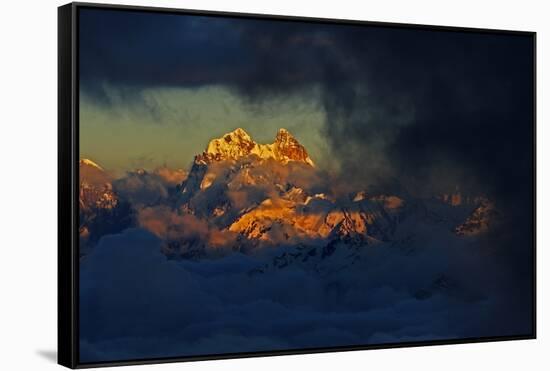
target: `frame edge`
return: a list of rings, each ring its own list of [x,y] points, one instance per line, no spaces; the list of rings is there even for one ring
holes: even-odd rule
[[[58,8],[58,364],[73,369],[84,369],[102,367],[124,366],[235,359],[295,355],[301,355],[384,349],[392,349],[447,345],[462,345],[506,341],[537,340],[536,276],[536,133],[537,119],[536,56],[537,32],[528,30],[488,29],[483,28],[345,19],[324,18],[275,14],[230,12],[226,11],[113,4],[102,3],[72,2]],[[78,266],[78,226],[77,201],[78,193],[78,170],[75,159],[78,159],[73,140],[77,140],[78,89],[77,54],[78,43],[76,29],[78,8],[94,8],[108,10],[144,11],[160,13],[176,13],[192,15],[306,22],[315,23],[354,24],[384,27],[418,29],[432,31],[469,32],[484,34],[504,34],[531,38],[533,42],[533,81],[534,85],[533,122],[533,161],[534,216],[533,253],[534,265],[533,328],[530,334],[521,335],[410,342],[357,346],[266,351],[242,353],[229,353],[183,357],[152,358],[84,363],[79,362],[78,321]]]
[[[74,5],[71,3],[58,7],[58,150],[58,247],[58,297],[57,340],[58,354],[57,363],[66,367],[73,368],[77,367],[77,349],[75,319],[75,303],[76,299],[75,290],[75,251],[73,247],[73,224],[74,212],[72,192],[74,184],[73,177],[73,156],[72,143],[73,139],[74,95],[74,32]]]

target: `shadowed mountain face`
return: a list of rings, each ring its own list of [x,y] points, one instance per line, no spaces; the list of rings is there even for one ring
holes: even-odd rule
[[[176,186],[187,178],[187,173],[180,169],[169,169],[165,167],[158,168],[150,173],[142,169],[129,172],[121,178],[116,179],[102,167],[90,159],[80,159],[79,164],[79,216],[80,254],[85,255],[97,242],[102,236],[115,234],[136,225],[136,212],[145,205],[154,204],[160,204],[169,196],[170,192],[175,192]]]
[[[80,161],[81,249],[82,356],[84,360],[140,358],[143,347],[148,349],[147,357],[155,357],[247,351],[442,339],[527,333],[531,322],[525,316],[518,320],[516,299],[529,293],[515,276],[502,276],[508,269],[509,241],[514,241],[513,219],[500,211],[488,195],[464,194],[458,186],[448,192],[427,197],[414,195],[398,184],[350,190],[345,178],[336,178],[316,167],[304,146],[286,130],[280,128],[272,144],[259,144],[241,128],[210,141],[203,152],[196,155],[189,171],[164,168],[151,171],[138,169],[114,180],[102,167],[89,160]],[[506,314],[494,316],[503,306],[510,309]],[[105,339],[116,342],[115,352]],[[241,344],[236,349],[230,346],[233,340]]]
[[[79,176],[80,180],[79,193],[79,219],[80,251],[81,255],[86,253],[89,247],[94,245],[103,235],[117,233],[127,228],[133,224],[132,212],[129,204],[120,200],[117,194],[113,191],[112,180],[111,176],[100,166],[94,162],[88,159],[82,159],[79,163]]]

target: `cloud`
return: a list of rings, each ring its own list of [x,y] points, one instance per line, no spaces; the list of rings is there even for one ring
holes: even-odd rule
[[[365,185],[397,178],[412,192],[420,193],[426,188],[424,179],[431,179],[430,187],[439,190],[460,185],[466,190],[492,194],[507,201],[527,201],[531,195],[530,175],[532,171],[533,67],[532,39],[527,36],[486,33],[473,33],[265,20],[158,15],[86,10],[81,14],[82,60],[82,85],[87,93],[106,100],[97,81],[126,89],[129,94],[137,94],[145,88],[171,87],[190,88],[217,86],[232,90],[250,110],[278,115],[289,107],[277,107],[276,101],[293,95],[296,101],[311,101],[323,111],[320,146],[328,145],[326,158],[332,158],[350,183]],[[138,43],[139,48],[127,48]]]
[[[155,169],[154,173],[161,177],[166,183],[170,185],[175,186],[182,183],[187,177],[187,172],[182,169],[172,169],[164,166],[159,168]]]
[[[138,215],[138,224],[166,242],[169,243],[173,241],[190,243],[184,245],[194,244],[205,245],[209,248],[228,248],[232,246],[236,239],[236,234],[226,230],[222,230],[210,224],[205,220],[185,212],[179,212],[168,206],[151,206],[139,210]]]
[[[314,93],[290,94],[269,101],[260,106],[247,104],[235,91],[224,85],[207,85],[199,88],[142,86],[130,88],[118,85],[106,84],[104,88],[106,96],[105,102],[99,103],[86,88],[82,88],[80,98],[80,121],[81,153],[96,160],[106,168],[122,173],[130,169],[143,168],[150,170],[159,167],[180,168],[188,170],[194,156],[202,152],[211,140],[239,127],[245,127],[254,140],[260,143],[272,143],[279,128],[288,128],[308,150],[311,157],[319,164],[328,165],[332,162],[325,139],[321,131],[324,120],[324,113]]]
[[[235,253],[196,262],[189,260],[168,260],[161,252],[161,240],[143,229],[130,229],[120,234],[102,238],[94,251],[82,260],[80,281],[81,305],[81,361],[95,361],[259,351],[411,341],[519,334],[530,332],[530,323],[526,301],[516,299],[525,286],[511,283],[522,275],[503,276],[502,263],[477,248],[462,244],[442,245],[436,241],[420,240],[415,254],[405,254],[397,248],[367,248],[360,262],[335,275],[321,276],[313,270],[298,266],[292,266],[258,275],[249,275],[251,270],[264,264],[266,256]],[[446,289],[436,285],[442,273],[452,278]],[[429,290],[430,295],[419,295],[418,290]]]
[[[179,185],[187,178],[187,172],[182,169],[172,169],[164,166],[157,168],[150,172],[143,169],[128,172],[120,178],[116,179],[112,182],[114,191],[123,199],[130,202],[136,208],[140,208],[145,206],[163,204],[167,202],[169,197],[175,193],[177,185]]]

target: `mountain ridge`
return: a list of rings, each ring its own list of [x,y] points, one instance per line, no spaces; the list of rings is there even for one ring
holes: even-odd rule
[[[318,246],[318,257],[324,259],[343,246],[353,252],[362,247],[383,245],[407,248],[423,232],[444,234],[450,238],[470,238],[488,230],[495,214],[493,204],[482,197],[463,197],[458,194],[435,196],[429,199],[419,199],[405,192],[388,193],[366,187],[344,196],[334,193],[333,182],[327,180],[310,159],[306,149],[285,129],[279,129],[274,142],[270,144],[258,144],[240,127],[220,137],[212,139],[201,154],[197,155],[185,179],[176,185],[166,196],[148,198],[159,201],[137,204],[127,197],[145,190],[134,189],[142,177],[151,176],[144,170],[126,174],[127,181],[87,182],[85,172],[108,176],[101,166],[92,161],[81,160],[81,194],[95,196],[81,210],[81,219],[86,221],[82,229],[85,238],[92,229],[98,231],[92,242],[106,231],[111,233],[126,225],[132,212],[136,215],[135,225],[148,229],[163,241],[162,251],[169,257],[182,258],[199,258],[226,248],[232,251],[248,252],[287,246]],[[112,183],[132,190],[120,196],[113,189]],[[125,201],[133,202],[131,213],[119,212]],[[96,225],[100,220],[97,215],[110,216],[108,225]],[[113,202],[104,204],[103,199]]]
[[[281,128],[278,131],[274,142],[270,144],[260,144],[254,141],[248,133],[243,128],[238,128],[225,134],[220,138],[211,139],[204,152],[195,157],[195,163],[208,164],[215,161],[232,160],[237,160],[243,157],[252,156],[256,156],[263,160],[272,159],[285,164],[291,161],[301,162],[314,167],[314,163],[308,154],[305,148],[288,130]]]

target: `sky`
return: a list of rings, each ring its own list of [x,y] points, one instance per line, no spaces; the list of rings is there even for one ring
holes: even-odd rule
[[[376,178],[405,180],[411,189],[424,187],[427,179],[434,188],[454,188],[457,184],[484,193],[499,193],[508,198],[517,196],[518,188],[529,197],[532,168],[533,42],[531,36],[518,34],[474,33],[383,27],[203,16],[195,16],[96,9],[81,9],[80,20],[80,149],[82,157],[89,157],[113,171],[126,171],[139,167],[152,168],[162,165],[187,168],[195,155],[203,151],[209,140],[239,127],[246,129],[257,142],[272,142],[278,127],[286,127],[302,142],[319,167],[343,173],[354,183],[362,184]]]
[[[147,87],[139,91],[139,103],[134,100],[126,101],[118,88],[109,86],[103,88],[110,100],[117,103],[106,107],[96,102],[84,91],[81,97],[81,157],[90,157],[106,168],[115,171],[133,170],[135,168],[151,168],[164,165],[171,167],[187,169],[194,156],[204,151],[210,139],[217,138],[239,127],[243,127],[259,143],[272,143],[279,128],[287,128],[309,149],[312,157],[328,160],[328,149],[321,132],[324,119],[324,113],[315,101],[304,101],[297,97],[292,97],[271,101],[269,107],[263,106],[258,108],[250,107],[237,96],[223,86],[213,85],[195,88],[173,87]]]

